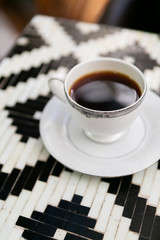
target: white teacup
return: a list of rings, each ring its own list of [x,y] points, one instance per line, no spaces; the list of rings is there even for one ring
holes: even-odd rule
[[[141,104],[143,102],[147,89],[146,82],[143,73],[136,67],[134,65],[122,60],[113,58],[99,58],[94,60],[83,62],[73,67],[69,72],[65,78],[63,77],[60,78],[55,76],[49,81],[52,92],[59,98],[67,103],[70,112],[73,118],[79,125],[84,131],[87,136],[91,139],[97,142],[104,143],[111,142],[119,139],[137,117],[139,113]],[[105,111],[95,110],[84,107],[72,99],[69,93],[70,88],[75,81],[81,77],[87,74],[92,73],[99,71],[111,71],[120,73],[124,74],[128,76],[136,82],[141,90],[141,96],[132,104],[126,107],[117,110]],[[62,84],[57,84],[59,82]]]

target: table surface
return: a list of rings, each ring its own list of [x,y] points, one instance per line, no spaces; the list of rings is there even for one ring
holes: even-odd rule
[[[98,57],[116,57],[132,62],[143,71],[147,80],[148,87],[159,94],[160,84],[160,39],[158,35],[149,33],[94,24],[84,23],[37,15],[30,22],[16,41],[14,46],[5,58],[0,63],[0,170],[0,239],[40,239],[47,240],[51,239],[80,240],[88,239],[145,240],[160,240],[160,166],[159,162],[140,172],[132,175],[114,178],[103,178],[86,175],[73,171],[65,167],[49,154],[42,143],[39,130],[39,123],[43,109],[51,96],[48,86],[48,79],[56,72],[65,73],[77,63]]]

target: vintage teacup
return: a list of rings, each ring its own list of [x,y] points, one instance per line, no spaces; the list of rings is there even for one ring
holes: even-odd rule
[[[73,67],[69,72],[66,77],[60,77],[54,76],[49,82],[52,91],[57,97],[66,102],[72,117],[83,130],[86,135],[91,139],[97,142],[104,143],[108,143],[119,139],[137,117],[146,94],[147,88],[145,79],[143,73],[134,65],[122,60],[114,58],[99,58],[97,59],[83,62]],[[133,95],[131,100],[123,105],[123,102],[128,101],[131,95]],[[100,75],[100,84],[98,78]],[[115,87],[115,81],[116,83],[118,87]],[[131,90],[131,94],[127,89]],[[90,95],[92,99],[88,99]],[[83,99],[79,100],[79,97]],[[91,106],[89,102],[89,101],[91,101]],[[110,77],[109,82],[107,82]]]

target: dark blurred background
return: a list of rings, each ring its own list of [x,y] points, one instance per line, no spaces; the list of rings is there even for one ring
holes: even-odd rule
[[[98,22],[109,25],[123,27],[156,33],[160,33],[160,22],[159,18],[160,12],[160,0],[151,0],[153,1],[145,0],[0,0],[0,59],[4,56],[14,43],[15,39],[35,14],[44,14],[52,16],[56,16],[90,22]]]

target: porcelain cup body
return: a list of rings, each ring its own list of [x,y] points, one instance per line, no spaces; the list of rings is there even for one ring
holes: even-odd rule
[[[117,140],[129,127],[139,114],[139,112],[142,106],[142,103],[145,97],[147,89],[146,82],[143,73],[134,65],[122,60],[113,58],[99,58],[94,60],[83,62],[77,65],[71,69],[67,75],[64,80],[63,87],[63,91],[58,85],[54,84],[57,77],[51,79],[50,85],[53,93],[66,102],[68,106],[70,112],[72,116],[79,125],[84,131],[86,135],[94,141],[103,143],[110,142]],[[69,94],[69,90],[72,84],[78,79],[86,74],[95,72],[97,71],[114,71],[125,74],[135,81],[139,86],[141,90],[141,95],[139,99],[134,103],[128,107],[117,110],[107,111],[101,111],[89,109],[82,106],[73,100]]]

